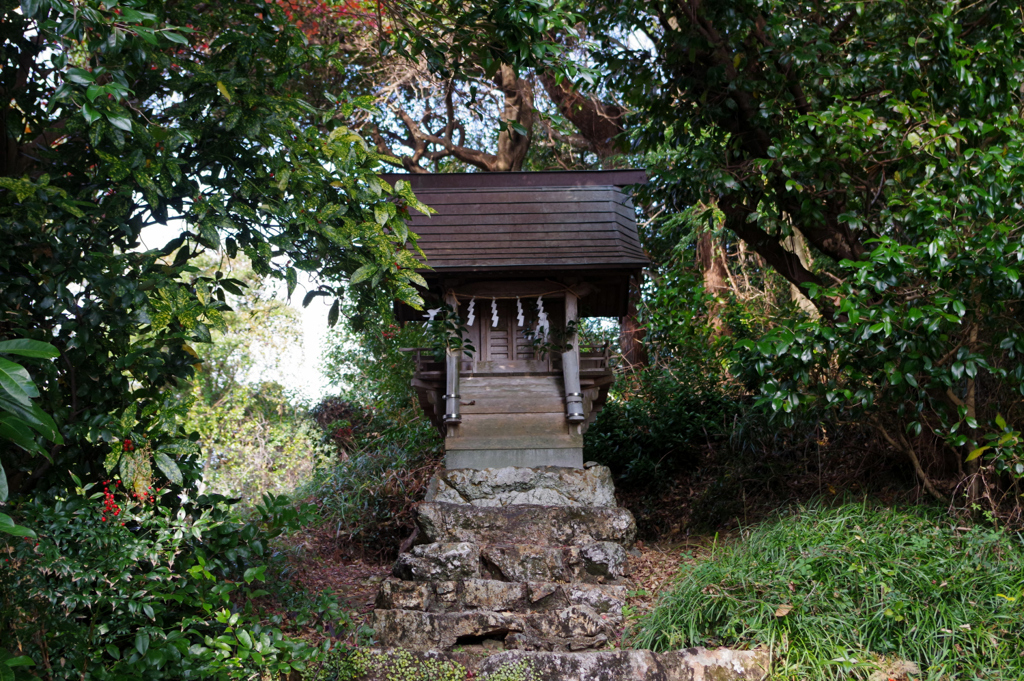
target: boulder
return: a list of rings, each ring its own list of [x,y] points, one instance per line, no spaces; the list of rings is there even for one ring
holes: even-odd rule
[[[594,466],[586,469],[568,468],[550,466],[535,468],[508,467],[495,469],[452,469],[439,472],[432,480],[425,501],[475,505],[482,507],[500,507],[516,505],[615,507],[614,488],[609,468],[602,466]]]
[[[636,524],[631,513],[624,508],[562,507],[530,506],[484,507],[436,502],[421,502],[416,507],[416,518],[420,542],[467,542],[479,544],[532,544],[538,546],[581,546],[597,542],[610,541],[631,547],[636,535]]]

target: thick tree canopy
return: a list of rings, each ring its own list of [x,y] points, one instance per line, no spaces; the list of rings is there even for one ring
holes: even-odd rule
[[[873,424],[881,438],[909,456],[924,485],[934,492],[916,449],[942,450],[937,468],[970,473],[983,454],[996,470],[1024,473],[1024,460],[1013,431],[1024,375],[1016,358],[1024,349],[1024,331],[1020,324],[1020,261],[1024,259],[1020,191],[1024,176],[1024,15],[1010,2],[883,2],[825,3],[684,0],[670,3],[590,2],[578,15],[562,6],[534,7],[534,12],[502,15],[524,29],[497,28],[485,7],[459,11],[427,3],[415,6],[434,15],[433,50],[419,51],[438,83],[450,83],[477,67],[516,53],[520,37],[543,25],[547,39],[572,49],[575,81],[545,76],[554,62],[542,48],[530,64],[567,126],[598,141],[610,133],[587,124],[587,106],[602,102],[603,122],[623,129],[616,138],[652,176],[641,197],[650,217],[648,243],[655,260],[666,264],[683,245],[700,258],[708,292],[721,298],[732,272],[699,219],[716,228],[736,261],[753,268],[738,273],[747,286],[767,268],[788,280],[800,308],[792,314],[773,315],[734,339],[733,370],[759,387],[765,404],[785,417],[807,408],[830,410]],[[458,129],[458,100],[449,97],[444,107],[427,104],[421,110],[447,135]],[[444,156],[454,154],[441,136],[418,148]],[[465,45],[485,45],[489,60],[466,60]]]
[[[0,157],[0,338],[25,337],[54,343],[61,357],[36,366],[45,411],[52,413],[67,441],[34,458],[6,442],[0,458],[16,491],[36,484],[53,470],[98,474],[115,466],[122,453],[117,442],[132,432],[152,444],[156,462],[173,481],[183,480],[174,460],[186,450],[174,434],[174,405],[162,405],[164,384],[191,376],[197,360],[192,342],[208,342],[224,308],[225,293],[238,292],[239,283],[229,278],[198,276],[189,261],[204,251],[245,254],[259,274],[283,280],[291,293],[301,269],[313,273],[321,286],[307,295],[334,296],[336,319],[343,280],[366,281],[415,304],[413,261],[401,213],[414,196],[399,185],[400,200],[390,201],[392,189],[377,178],[379,156],[341,121],[354,108],[335,97],[319,97],[329,104],[317,109],[303,99],[299,84],[330,57],[330,48],[313,46],[277,5],[242,2],[65,2],[61,0],[27,0],[20,6],[6,1],[0,27],[5,52],[0,77],[3,153]],[[141,243],[145,227],[174,220],[184,227],[183,235],[168,244]],[[127,406],[135,405],[132,418],[121,419]]]

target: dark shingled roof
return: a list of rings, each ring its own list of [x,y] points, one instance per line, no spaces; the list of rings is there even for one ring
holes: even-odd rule
[[[414,213],[409,222],[410,229],[420,236],[418,241],[435,273],[454,272],[532,270],[578,270],[639,269],[649,263],[639,243],[632,201],[619,187],[647,181],[643,171],[598,171],[590,172],[493,173],[414,175],[386,175],[387,181],[409,180],[418,198],[438,212],[432,216]]]

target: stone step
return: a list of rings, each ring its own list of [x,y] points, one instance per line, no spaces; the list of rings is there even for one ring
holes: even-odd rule
[[[697,648],[659,653],[646,650],[590,651],[582,652],[534,652],[514,650],[490,654],[487,646],[465,646],[462,653],[448,654],[438,650],[421,651],[411,650],[360,649],[357,654],[358,664],[357,681],[391,681],[399,679],[449,678],[511,678],[541,681],[759,681],[768,675],[771,657],[768,650],[735,651],[722,648],[712,650]]]
[[[556,547],[519,544],[479,545],[467,542],[440,542],[413,546],[410,551],[400,555],[393,568],[393,574],[400,579],[415,581],[445,581],[476,577],[511,582],[540,581],[602,583],[614,582],[625,576],[627,565],[627,554],[621,546],[613,542],[596,542],[580,546]]]
[[[636,525],[632,514],[627,509],[616,507],[554,507],[535,505],[516,505],[501,507],[486,507],[438,502],[420,502],[416,507],[416,521],[420,543],[449,543],[466,542],[478,544],[532,544],[538,546],[580,546],[597,542],[615,542],[629,548],[636,537]]]
[[[611,507],[615,505],[614,488],[610,471],[607,467],[595,465],[585,469],[549,466],[537,468],[509,467],[493,469],[453,469],[440,471],[432,479],[425,498],[429,502],[439,502],[489,507],[521,505]]]
[[[602,681],[617,680],[642,681],[692,681],[703,680],[726,681],[759,681],[769,675],[772,655],[765,649],[744,651],[726,649],[708,650],[700,647],[690,649],[657,653],[647,650],[632,650],[568,653],[508,651],[488,656],[479,666],[477,673],[482,676],[495,673],[503,669],[518,669],[536,681]]]
[[[374,610],[368,622],[375,632],[375,639],[384,646],[418,650],[436,649],[449,650],[457,646],[479,645],[486,641],[507,649],[562,651],[599,648],[621,636],[618,622],[586,605],[573,605],[563,609],[531,613],[497,612],[483,610],[439,613],[398,609]]]
[[[438,613],[468,611],[479,611],[528,613],[547,612],[563,609],[576,605],[588,607],[618,626],[622,620],[622,609],[626,601],[627,587],[620,585],[581,584],[564,584],[549,582],[509,582],[481,579],[469,579],[434,582],[413,582],[390,578],[383,582],[377,596],[376,608],[381,610],[396,609]]]

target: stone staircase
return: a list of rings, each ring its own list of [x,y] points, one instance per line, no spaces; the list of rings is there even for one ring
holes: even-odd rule
[[[371,619],[378,643],[391,650],[416,651],[423,655],[476,652],[476,666],[481,673],[526,660],[538,679],[639,679],[668,681],[705,678],[687,671],[694,655],[710,655],[696,650],[688,659],[682,651],[663,657],[647,651],[612,651],[621,638],[628,585],[627,556],[637,530],[630,511],[616,506],[609,469],[594,465],[583,469],[555,468],[456,469],[443,471],[433,480],[425,501],[418,505],[412,545],[398,557],[391,577],[381,585]],[[740,672],[714,679],[760,679],[766,662],[763,652],[727,653],[731,654],[727,666]],[[734,656],[745,659],[745,665],[737,665]]]

